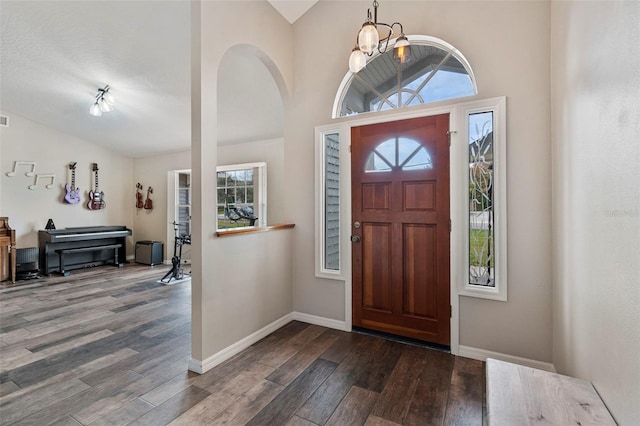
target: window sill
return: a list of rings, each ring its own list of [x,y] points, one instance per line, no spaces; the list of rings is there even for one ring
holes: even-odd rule
[[[507,300],[506,288],[500,289],[496,287],[487,287],[472,285],[468,285],[458,291],[458,295],[463,296],[487,299],[506,302]]]
[[[233,229],[217,231],[215,235],[218,237],[225,237],[246,234],[250,234],[262,232],[271,231],[281,230],[294,228],[296,224],[278,224],[280,225],[275,225],[259,227],[250,227],[237,229]]]

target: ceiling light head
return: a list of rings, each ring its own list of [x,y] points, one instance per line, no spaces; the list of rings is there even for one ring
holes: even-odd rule
[[[394,45],[394,58],[398,60],[399,62],[404,64],[409,60],[410,56],[411,47],[409,42],[407,38],[403,33],[397,39]]]
[[[356,45],[352,51],[351,55],[349,59],[349,68],[352,73],[356,73],[365,68],[366,64],[366,56]]]
[[[90,107],[90,115],[94,116],[99,117],[102,115],[102,111],[97,101]]]
[[[108,85],[107,88],[103,93],[103,94],[102,98],[106,101],[111,105],[115,105],[115,100],[114,98],[109,91]]]
[[[113,111],[114,98],[109,92],[111,86],[107,85],[103,88],[99,88],[97,93],[95,102],[90,108],[90,114],[94,116],[100,117],[103,112],[109,112]]]
[[[98,103],[100,108],[102,112],[109,112],[113,111],[113,106],[104,98],[102,98]]]

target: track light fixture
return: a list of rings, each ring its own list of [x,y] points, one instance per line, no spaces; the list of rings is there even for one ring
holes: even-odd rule
[[[358,33],[356,40],[356,44],[351,54],[349,61],[349,68],[351,72],[356,73],[366,66],[367,56],[372,56],[376,49],[381,54],[385,53],[389,45],[391,38],[396,37],[394,45],[394,58],[404,64],[408,59],[410,54],[410,44],[404,33],[402,24],[395,22],[391,25],[377,21],[377,9],[379,5],[377,0],[373,0],[374,13],[372,17],[370,8],[367,12],[367,18]],[[398,27],[399,33],[393,30]]]
[[[92,116],[100,117],[103,112],[108,112],[113,111],[114,99],[110,92],[110,87],[111,86],[107,85],[103,88],[99,88],[96,97],[94,104],[90,107],[90,111],[89,111]]]

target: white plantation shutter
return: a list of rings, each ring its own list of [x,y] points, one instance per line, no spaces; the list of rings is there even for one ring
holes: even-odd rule
[[[330,270],[339,270],[340,266],[339,262],[340,258],[339,234],[340,218],[340,203],[339,197],[340,193],[339,178],[339,145],[338,134],[330,134],[325,137],[325,212],[325,249],[324,268]]]

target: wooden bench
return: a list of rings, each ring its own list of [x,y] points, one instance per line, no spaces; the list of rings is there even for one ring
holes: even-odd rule
[[[65,270],[65,254],[106,250],[110,249],[114,249],[114,264],[121,268],[124,266],[119,260],[118,251],[124,246],[121,244],[113,244],[109,245],[105,245],[85,247],[76,248],[58,249],[54,251],[59,254],[59,273],[64,276],[68,276],[70,275],[69,271]]]
[[[486,359],[486,379],[487,423],[492,426],[556,425],[617,425],[590,382],[575,378],[493,359]]]

